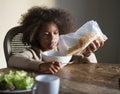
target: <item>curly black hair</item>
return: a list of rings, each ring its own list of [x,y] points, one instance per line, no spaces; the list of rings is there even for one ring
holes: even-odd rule
[[[21,21],[20,24],[23,28],[24,32],[23,30],[23,36],[22,40],[24,44],[27,44],[33,46],[38,46],[40,45],[36,43],[39,43],[37,39],[37,36],[38,34],[44,26],[46,24],[50,22],[52,22],[57,25],[57,26],[59,30],[59,34],[64,34],[72,32],[76,31],[75,30],[75,21],[72,16],[69,12],[63,9],[57,8],[52,8],[42,7],[37,6],[30,8],[26,14],[22,15]]]

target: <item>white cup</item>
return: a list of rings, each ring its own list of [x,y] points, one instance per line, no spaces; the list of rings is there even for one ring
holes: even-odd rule
[[[34,92],[31,94],[59,94],[60,80],[61,79],[57,76],[53,75],[47,75],[49,74],[45,75],[39,75],[35,77],[35,84],[32,91]]]

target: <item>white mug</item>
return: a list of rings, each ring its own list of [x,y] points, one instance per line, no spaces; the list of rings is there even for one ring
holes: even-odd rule
[[[35,82],[32,92],[32,94],[59,94],[60,80],[60,78],[58,76],[45,74],[46,75],[41,74],[43,75],[39,75],[35,77]]]

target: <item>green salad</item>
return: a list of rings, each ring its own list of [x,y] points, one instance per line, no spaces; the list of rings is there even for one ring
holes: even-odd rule
[[[34,79],[33,78],[29,76],[27,72],[22,70],[23,71],[18,71],[14,72],[11,70],[10,69],[9,73],[5,74],[7,73],[0,73],[0,90],[22,90],[31,89],[31,87],[32,87],[34,83]]]

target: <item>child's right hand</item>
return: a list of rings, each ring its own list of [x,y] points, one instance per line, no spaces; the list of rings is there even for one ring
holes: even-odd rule
[[[58,72],[58,69],[59,71],[61,67],[61,63],[60,62],[56,62],[52,61],[54,62],[44,63],[40,64],[39,67],[41,73],[45,73],[56,74],[54,73]]]

